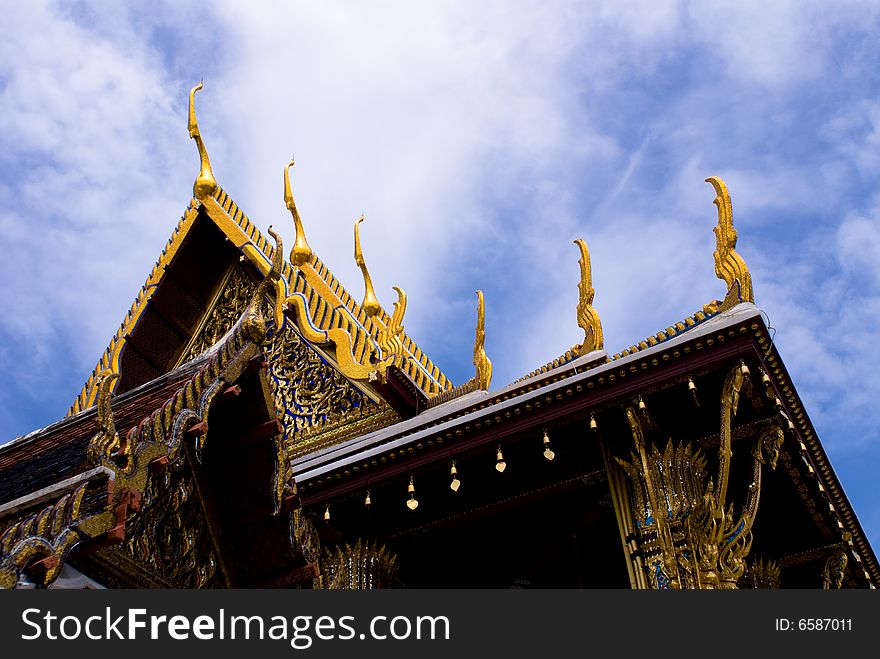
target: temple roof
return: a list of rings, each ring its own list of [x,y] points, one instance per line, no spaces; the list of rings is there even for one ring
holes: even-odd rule
[[[344,443],[293,460],[293,469],[305,505],[319,505],[329,497],[338,497],[367,479],[373,482],[398,472],[407,473],[417,464],[445,460],[485,441],[493,445],[508,433],[522,432],[526,423],[550,425],[555,419],[577,419],[615,398],[636,395],[648,382],[658,382],[657,378],[680,378],[709,364],[745,355],[762,360],[766,368],[768,395],[777,396],[799,448],[801,468],[814,482],[810,492],[802,494],[820,501],[827,499],[826,509],[817,514],[829,515],[830,523],[852,534],[852,545],[872,583],[880,583],[880,565],[792,383],[771,340],[760,310],[753,303],[742,303],[732,308],[706,316],[693,326],[646,347],[609,360],[599,351],[532,375],[492,393],[481,391],[468,393],[409,419]]]
[[[95,401],[97,375],[104,370],[120,373],[123,354],[127,343],[143,324],[147,309],[167,279],[166,274],[173,266],[175,260],[200,217],[207,218],[240,254],[239,259],[263,274],[269,270],[274,248],[260,230],[249,219],[222,188],[217,185],[212,194],[200,200],[193,198],[175,229],[126,316],[68,412],[72,415],[90,407]],[[282,269],[282,281],[287,294],[301,298],[309,317],[300,320],[325,343],[335,343],[336,351],[345,350],[354,362],[361,363],[366,361],[371,350],[375,350],[381,333],[391,321],[391,317],[383,308],[370,318],[320,259],[313,255],[310,261],[297,269],[285,260]],[[451,387],[451,383],[409,336],[403,333],[401,339],[405,356],[398,367],[424,395],[430,396]],[[340,335],[346,345],[338,345]],[[331,363],[340,361],[329,355]]]

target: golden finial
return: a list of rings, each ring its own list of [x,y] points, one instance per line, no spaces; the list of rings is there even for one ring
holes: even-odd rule
[[[268,333],[268,329],[262,308],[264,301],[270,290],[275,289],[275,308],[274,317],[277,333],[281,329],[283,322],[283,293],[276,284],[281,278],[283,262],[283,244],[281,236],[274,231],[271,224],[268,228],[268,232],[276,244],[272,254],[271,267],[256,289],[246,309],[243,321],[243,332],[245,336],[254,342],[259,344],[264,341]]]
[[[598,314],[592,305],[595,291],[592,284],[591,265],[588,247],[583,239],[577,239],[573,242],[580,248],[581,256],[579,261],[581,273],[581,278],[578,285],[579,291],[579,301],[577,307],[578,324],[585,332],[585,339],[576,349],[577,355],[582,356],[596,350],[602,350],[604,346],[604,338],[600,319]]]
[[[728,288],[727,294],[722,302],[711,305],[722,311],[729,309],[741,302],[754,302],[754,298],[750,274],[744,261],[735,250],[737,242],[737,233],[733,225],[731,200],[727,187],[720,177],[710,177],[705,180],[712,185],[717,194],[713,202],[718,208],[718,222],[714,230],[716,238],[716,249],[713,255],[716,275],[726,283]]]
[[[484,348],[485,340],[485,308],[483,292],[477,289],[476,293],[478,297],[478,313],[473,358],[473,362],[476,369],[475,379],[479,389],[488,391],[492,376],[492,363],[487,356]]]
[[[366,265],[361,246],[359,231],[359,224],[365,220],[363,212],[354,225],[354,256],[356,263],[362,271],[365,284],[365,294],[361,306],[368,318],[377,314],[380,309],[380,305],[375,293],[369,272]],[[405,294],[403,297],[405,309]],[[395,302],[395,310],[398,305]]]
[[[91,440],[87,449],[87,456],[92,464],[101,464],[105,459],[109,459],[113,453],[119,448],[120,442],[116,429],[111,404],[111,387],[119,375],[108,370],[104,370],[97,378],[98,393],[96,403],[96,408],[98,432]]]
[[[290,253],[290,262],[296,267],[300,267],[310,261],[312,257],[312,251],[306,240],[302,222],[294,201],[290,183],[289,170],[295,163],[293,157],[284,169],[284,200],[287,208],[291,213],[295,227],[295,242]]]
[[[202,89],[203,85],[201,81],[190,90],[189,95],[188,127],[190,138],[195,140],[200,155],[200,172],[195,181],[193,191],[195,198],[201,200],[212,194],[217,185],[216,180],[213,175],[208,155],[198,127],[194,106],[194,96],[196,92]]]
[[[405,292],[395,285],[394,289],[398,295],[398,299],[394,304],[394,309],[391,317],[386,327],[378,333],[377,342],[383,353],[383,360],[392,359],[391,363],[398,365],[403,362],[404,351],[402,339],[403,329],[402,321],[406,310],[407,300]]]

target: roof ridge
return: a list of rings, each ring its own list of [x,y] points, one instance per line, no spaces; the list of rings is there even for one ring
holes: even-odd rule
[[[702,310],[698,311],[672,326],[666,328],[630,347],[614,355],[611,359],[613,361],[645,349],[663,342],[677,335],[687,331],[720,313],[720,309],[714,304],[704,305]]]
[[[91,407],[94,403],[97,391],[95,386],[98,374],[107,369],[118,372],[118,359],[125,342],[125,335],[133,328],[162,278],[166,264],[172,259],[197,215],[197,201],[192,198],[150,272],[145,283],[138,292],[134,301],[101,357],[65,416],[71,416]]]
[[[448,379],[408,334],[404,333],[402,338],[404,347],[412,359],[403,361],[402,370],[410,376],[418,387],[431,394],[451,388],[453,384]],[[376,340],[381,329],[375,325],[374,319],[368,317],[360,305],[328,267],[313,250],[310,264],[317,275],[324,281],[328,289],[351,314],[356,321],[355,332],[362,328],[371,339]],[[227,214],[248,236],[267,259],[271,259],[274,248],[258,228],[254,225],[226,191],[218,184],[213,196]],[[294,267],[285,259],[282,272],[289,285],[293,285]],[[386,326],[390,320],[390,316],[381,305],[376,317]],[[353,345],[364,348],[368,342],[365,337],[353,336]],[[331,306],[331,315],[337,323],[331,326],[339,327],[343,325],[336,319],[337,309]]]
[[[221,186],[217,185],[212,194],[201,201],[192,198],[118,329],[66,414],[70,416],[93,406],[97,391],[96,382],[98,374],[104,370],[119,371],[118,361],[127,336],[137,324],[154,291],[161,281],[167,264],[171,261],[190,229],[201,207],[210,217],[212,200],[244,235],[245,241],[235,245],[246,255],[245,246],[249,245],[269,263],[274,253],[274,246]],[[372,318],[368,318],[354,298],[317,255],[313,255],[310,266],[334,299],[326,299],[302,276],[297,275],[292,265],[284,259],[281,273],[291,289],[301,293],[309,300],[308,307],[312,322],[323,330],[342,328],[351,335],[351,349],[358,360],[363,359],[370,343],[376,340],[381,329]],[[403,334],[402,343],[410,358],[402,360],[401,369],[411,377],[415,384],[430,396],[450,388],[452,384],[448,379],[407,334]],[[376,317],[386,326],[391,317],[381,308]],[[340,311],[340,306],[347,310],[354,322],[350,322]],[[222,231],[229,233],[230,228],[219,226]]]

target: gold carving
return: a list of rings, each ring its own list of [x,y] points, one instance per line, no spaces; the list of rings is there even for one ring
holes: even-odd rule
[[[283,295],[283,289],[280,284],[283,261],[283,243],[280,235],[273,231],[271,224],[268,228],[268,232],[275,241],[276,245],[272,252],[271,267],[257,287],[245,312],[242,323],[243,335],[259,345],[265,341],[268,332],[268,328],[263,313],[263,307],[270,290],[275,292],[274,317],[275,327],[280,331],[284,324],[281,299]]]
[[[300,267],[310,261],[312,257],[312,251],[308,244],[306,239],[302,221],[297,209],[291,189],[289,174],[289,169],[294,166],[296,160],[292,159],[284,169],[284,199],[286,207],[290,211],[295,227],[295,241],[289,256],[291,264],[296,267]]]
[[[88,484],[82,484],[74,491],[63,496],[55,503],[7,527],[0,535],[0,588],[14,588],[22,579],[36,580],[39,586],[47,586],[57,578],[70,551],[81,539],[75,525],[80,519],[83,500]],[[30,568],[40,560],[43,569],[31,575]]]
[[[405,292],[395,285],[394,289],[398,295],[398,299],[394,304],[393,313],[386,327],[379,332],[377,343],[382,352],[382,360],[379,370],[383,371],[390,365],[400,366],[405,357],[403,342],[403,336],[404,328],[402,322],[406,310],[407,300]]]
[[[486,354],[485,349],[485,306],[483,293],[480,289],[476,291],[478,299],[478,314],[473,355],[473,361],[476,371],[475,377],[476,385],[480,390],[488,390],[489,388],[492,376],[492,363]]]
[[[822,575],[824,589],[841,589],[844,580],[848,563],[848,554],[840,547],[829,556],[824,565]]]
[[[721,429],[717,471],[714,481],[708,477],[705,458],[687,445],[674,445],[671,439],[662,453],[646,445],[639,412],[633,405],[626,412],[635,447],[629,461],[616,459],[631,479],[633,516],[644,555],[643,565],[649,583],[655,588],[678,588],[727,589],[736,588],[746,571],[746,560],[752,544],[752,528],[760,502],[762,466],[768,462],[774,469],[783,439],[782,429],[775,425],[766,427],[757,438],[752,455],[752,472],[742,513],[737,517],[727,495],[732,454],[731,445],[732,425],[747,371],[741,362],[731,369],[724,382],[721,399]]]
[[[592,283],[590,255],[586,244],[582,239],[578,239],[573,242],[579,247],[581,254],[580,263],[581,276],[579,284],[579,302],[577,308],[578,325],[584,330],[585,336],[584,341],[572,350],[580,356],[596,350],[604,349],[604,340],[600,318],[592,305],[595,293]]]
[[[292,329],[274,334],[267,348],[270,380],[273,388],[276,409],[283,423],[287,442],[294,445],[299,431],[353,415],[376,411],[378,407],[338,371],[328,364],[302,339]]]
[[[778,589],[780,586],[780,579],[781,571],[780,566],[777,561],[759,559],[749,564],[744,577],[742,586],[747,588],[756,589]]]
[[[235,267],[231,272],[223,289],[200,330],[186,352],[182,364],[203,353],[223,338],[235,324],[245,311],[254,293],[255,287],[254,283],[244,272],[241,268]]]
[[[754,298],[750,273],[743,259],[735,250],[738,237],[733,225],[731,200],[726,184],[718,177],[710,177],[705,180],[712,185],[717,195],[713,202],[718,210],[718,222],[714,230],[716,238],[716,249],[713,255],[716,275],[727,284],[728,289],[724,300],[711,303],[704,308],[705,312],[725,311],[742,302],[754,302]]]
[[[288,452],[291,459],[331,446],[338,444],[350,438],[362,436],[370,432],[392,425],[401,421],[400,417],[388,404],[375,405],[370,402],[356,409],[351,411],[336,419],[305,428],[298,432],[294,442],[288,442]]]
[[[378,368],[369,362],[373,350],[368,346],[364,346],[364,356],[360,359],[355,356],[354,352],[358,338],[356,332],[350,331],[348,327],[332,326],[325,330],[318,329],[313,325],[309,311],[309,303],[303,293],[296,293],[287,297],[279,307],[287,312],[288,317],[292,317],[300,334],[311,343],[318,345],[335,344],[335,359],[340,371],[351,379],[363,381],[370,379],[372,374],[374,380]]]
[[[324,560],[324,582],[328,589],[355,590],[388,588],[394,585],[398,558],[384,546],[358,539],[353,545],[347,544],[327,554]]]
[[[363,275],[365,286],[365,294],[361,307],[368,318],[376,315],[380,309],[380,304],[375,294],[372,281],[366,265],[362,250],[359,232],[359,224],[365,220],[363,213],[354,224],[354,254],[355,262],[361,270]]]
[[[108,461],[111,457],[120,447],[120,440],[115,425],[111,406],[112,386],[118,375],[108,370],[101,373],[97,379],[98,393],[96,405],[96,420],[99,430],[97,434],[91,440],[87,449],[87,456],[91,464],[98,465]]]
[[[169,581],[177,588],[204,588],[221,587],[222,579],[212,542],[205,523],[205,515],[196,493],[193,478],[183,458],[180,461],[151,476],[144,490],[140,511],[128,517],[123,550],[149,571]]]
[[[194,183],[193,192],[195,198],[201,200],[211,195],[217,186],[211,167],[207,151],[201,136],[196,117],[194,106],[194,96],[196,92],[202,89],[203,85],[201,81],[190,90],[189,95],[188,129],[190,138],[195,140],[200,158],[200,172]]]

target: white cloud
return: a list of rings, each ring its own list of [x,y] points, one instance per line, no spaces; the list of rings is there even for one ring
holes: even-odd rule
[[[854,179],[877,180],[877,105],[860,79],[874,50],[865,32],[877,10],[853,3],[826,17],[822,4],[636,3],[508,3],[308,4],[220,2],[207,17],[195,5],[162,4],[159,11],[108,4],[67,13],[52,4],[23,4],[4,17],[7,37],[0,41],[0,139],[3,143],[0,227],[16,245],[0,266],[4,283],[0,329],[30,348],[24,360],[0,353],[21,381],[71,354],[70,394],[52,393],[60,415],[114,330],[187,201],[198,161],[185,132],[185,91],[204,74],[207,83],[198,101],[200,123],[220,182],[261,228],[273,223],[290,240],[290,221],[281,201],[281,167],[295,152],[294,188],[311,244],[355,295],[362,290],[351,252],[351,225],[364,210],[363,246],[382,301],[390,306],[392,283],[409,292],[407,329],[448,370],[467,378],[474,319],[474,288],[487,290],[490,350],[499,386],[561,353],[581,338],[575,321],[577,252],[570,240],[584,236],[593,254],[597,308],[604,317],[608,347],[619,351],[724,294],[712,270],[714,208],[704,176],[721,173],[730,183],[743,254],[752,267],[758,297],[781,330],[786,359],[829,420],[843,413],[834,403],[854,378],[870,393],[880,390],[859,351],[868,336],[848,310],[871,307],[877,291],[854,288],[854,282],[877,282],[877,218],[865,202],[854,208]],[[816,126],[802,126],[805,103],[815,104]],[[843,84],[839,99],[816,95],[817,88]],[[809,375],[818,365],[825,379]]]

